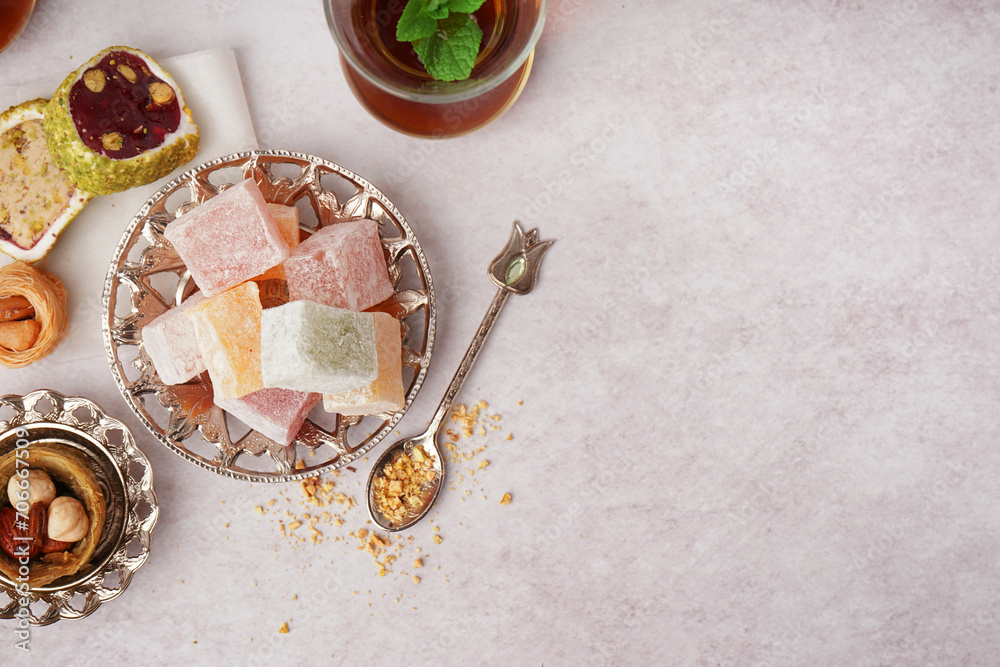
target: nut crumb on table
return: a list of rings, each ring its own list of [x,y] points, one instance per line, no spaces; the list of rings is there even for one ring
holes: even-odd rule
[[[432,568],[424,563],[431,555],[415,543],[413,535],[388,534],[373,530],[369,519],[352,513],[364,507],[337,486],[340,471],[334,470],[320,475],[314,475],[286,489],[301,489],[301,495],[285,490],[279,491],[278,496],[254,507],[254,511],[276,523],[279,534],[293,548],[314,548],[324,542],[341,542],[346,547],[354,539],[355,549],[371,557],[376,577],[408,578],[415,584],[422,579],[411,570]],[[465,462],[472,466],[466,475],[459,476],[458,484],[478,485],[477,474],[486,469],[492,469],[491,462],[481,456],[488,446],[481,439],[484,432],[500,430],[501,415],[487,414],[488,404],[483,400],[469,406],[456,405],[450,420],[458,427],[448,431],[443,454],[451,466]],[[431,537],[436,544],[443,543],[439,525],[433,525]],[[403,475],[393,487],[395,491],[407,491],[407,480]],[[511,493],[505,493],[499,504],[509,504]],[[421,464],[408,457],[411,471]],[[299,460],[294,467],[300,470],[305,467]],[[471,490],[463,489],[464,498],[470,496]],[[441,571],[441,565],[435,565],[433,571]],[[482,498],[487,499],[486,493],[480,488]],[[277,505],[283,499],[287,505]],[[507,433],[506,440],[513,438]],[[360,487],[361,482],[353,480]]]

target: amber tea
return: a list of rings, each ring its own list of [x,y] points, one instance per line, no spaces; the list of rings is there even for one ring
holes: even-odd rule
[[[396,130],[421,137],[453,137],[481,128],[503,114],[519,95],[528,78],[533,63],[533,47],[540,31],[547,3],[543,0],[488,0],[472,15],[483,33],[482,44],[470,78],[464,81],[448,82],[435,81],[425,70],[411,44],[396,40],[396,27],[407,0],[329,0],[327,7],[331,27],[341,49],[341,62],[345,77],[356,98],[376,118]]]

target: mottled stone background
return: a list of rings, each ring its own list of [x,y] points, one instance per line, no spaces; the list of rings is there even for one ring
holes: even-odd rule
[[[162,511],[150,559],[123,595],[86,619],[34,630],[31,658],[39,664],[178,661],[221,664],[333,662],[478,665],[996,665],[1000,618],[1000,451],[998,444],[1000,280],[1000,2],[553,0],[529,85],[513,109],[495,125],[464,138],[432,143],[394,134],[366,115],[343,81],[319,2],[176,1],[153,12],[146,3],[43,1],[25,35],[0,57],[0,86],[63,74],[106,45],[124,42],[164,57],[220,46],[235,49],[260,145],[322,155],[365,176],[383,189],[409,219],[428,256],[440,305],[434,362],[423,391],[399,429],[416,432],[431,414],[492,296],[485,266],[504,244],[513,218],[555,240],[534,294],[511,300],[460,398],[464,403],[485,399],[505,429],[486,439],[489,462],[470,498],[468,479],[443,495],[430,521],[411,532],[429,558],[420,585],[399,574],[376,578],[370,558],[339,541],[292,549],[252,507],[278,495],[278,489],[232,482],[190,465],[145,435],[118,395],[99,345],[90,357],[0,373],[3,393],[47,387],[92,397],[132,426],[154,465]],[[340,480],[358,498],[367,467]],[[113,244],[79,261],[108,263]],[[102,224],[124,227],[133,210]],[[72,227],[63,245],[89,234]]]

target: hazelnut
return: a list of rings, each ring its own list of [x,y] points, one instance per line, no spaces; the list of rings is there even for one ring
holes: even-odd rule
[[[77,542],[87,535],[89,528],[89,519],[83,506],[77,499],[67,496],[61,496],[54,499],[48,507],[47,534],[49,539],[61,542]]]
[[[91,92],[100,93],[104,88],[106,84],[106,79],[105,74],[100,70],[96,69],[92,69],[85,72],[83,76],[83,80],[85,85]]]
[[[47,506],[52,502],[56,495],[55,487],[50,477],[45,471],[38,469],[28,469],[26,477],[16,474],[11,477],[7,486],[7,495],[11,505],[15,507],[21,502],[26,502],[29,507],[34,504],[40,502]],[[27,492],[27,498],[22,497]]]
[[[169,103],[174,97],[174,93],[171,87],[166,83],[157,81],[150,84],[148,88],[152,101],[158,105],[163,105]]]
[[[128,66],[124,64],[118,64],[117,71],[130,83],[135,83],[136,79],[136,74],[134,70]]]

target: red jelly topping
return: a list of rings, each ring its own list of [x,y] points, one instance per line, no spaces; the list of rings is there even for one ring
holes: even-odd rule
[[[162,92],[158,97],[162,103],[155,102],[149,88],[153,84],[160,84],[159,91],[167,84],[153,74],[142,59],[130,53],[117,51],[108,54],[72,85],[69,95],[69,111],[80,137],[91,150],[113,159],[128,159],[161,145],[167,135],[179,127],[181,111],[175,91],[171,90],[168,101],[163,102]]]

